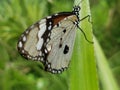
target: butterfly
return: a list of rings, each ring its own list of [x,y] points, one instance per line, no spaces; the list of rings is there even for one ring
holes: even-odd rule
[[[62,12],[48,16],[47,17],[42,19],[29,27],[23,33],[20,37],[18,42],[17,45],[18,51],[24,58],[28,59],[42,62],[45,68],[45,70],[54,74],[61,73],[68,68],[72,53],[73,50],[76,33],[76,29],[78,28],[81,30],[85,37],[88,42],[87,38],[85,34],[79,26],[79,22],[86,18],[90,16],[91,15],[88,15],[81,19],[79,17],[80,6],[74,6],[72,11],[70,12]]]

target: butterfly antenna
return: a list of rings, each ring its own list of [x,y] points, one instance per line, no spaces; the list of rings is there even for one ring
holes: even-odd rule
[[[85,33],[84,32],[79,26],[77,26],[83,34],[85,38],[89,43],[93,44],[93,42],[88,40]]]

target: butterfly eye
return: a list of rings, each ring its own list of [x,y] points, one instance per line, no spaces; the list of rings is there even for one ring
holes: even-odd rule
[[[79,7],[81,6],[77,6],[73,7],[73,9],[74,12],[79,12],[81,8]]]

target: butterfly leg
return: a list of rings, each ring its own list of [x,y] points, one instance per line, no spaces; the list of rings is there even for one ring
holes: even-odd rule
[[[85,38],[89,43],[93,44],[93,42],[88,40],[86,35],[82,29],[78,26],[77,26],[83,34]]]
[[[87,18],[88,18],[88,23],[89,21],[92,25],[91,19],[90,21],[91,16],[89,15],[86,16],[79,20],[81,21]]]

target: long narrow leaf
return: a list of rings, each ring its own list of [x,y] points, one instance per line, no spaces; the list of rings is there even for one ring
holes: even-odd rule
[[[70,75],[70,90],[96,90],[100,89],[98,87],[98,81],[97,77],[96,66],[94,54],[94,50],[93,46],[94,44],[89,43],[85,38],[83,34],[80,30],[77,30],[77,34],[75,43],[73,55],[72,60]],[[88,18],[84,19],[84,20],[80,22],[80,26],[85,33],[87,37],[88,40],[91,41],[92,41],[92,25],[89,21],[88,23]],[[89,15],[90,15],[89,1],[87,0],[83,0],[82,3],[80,0],[75,0],[75,5],[77,5],[81,2],[80,18],[81,19],[86,16]]]
[[[94,38],[95,46],[95,50],[96,54],[95,52],[97,60],[98,68],[100,79],[102,86],[103,90],[119,90],[115,79],[114,78],[114,77],[108,63],[106,58],[102,51],[102,50],[97,41],[95,37]]]

